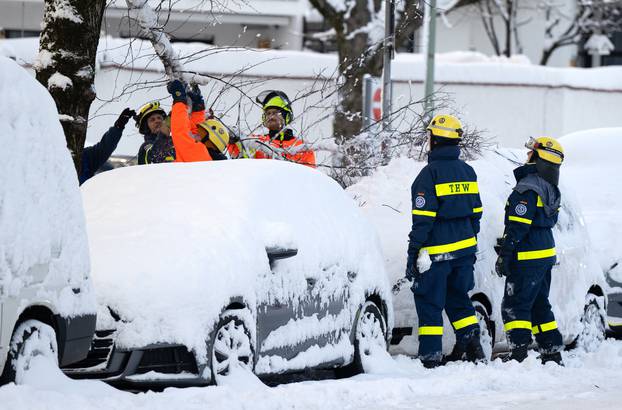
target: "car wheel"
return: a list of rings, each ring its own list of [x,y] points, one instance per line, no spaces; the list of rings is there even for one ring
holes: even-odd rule
[[[475,315],[478,320],[480,328],[480,341],[487,359],[490,360],[493,352],[495,341],[495,331],[494,322],[490,318],[486,307],[481,303],[477,301],[473,301],[473,306],[475,310]]]
[[[350,374],[357,374],[365,371],[365,366],[367,361],[379,352],[386,355],[387,349],[387,327],[385,319],[377,305],[370,301],[366,301],[360,309],[355,323],[354,332],[354,355],[353,362],[350,369]]]
[[[214,334],[211,353],[211,366],[212,380],[217,384],[221,384],[222,378],[226,377],[236,368],[245,369],[253,372],[254,364],[254,350],[250,332],[246,324],[241,315],[237,314],[235,310],[229,310],[223,314]]]
[[[1,378],[3,383],[14,382],[17,384],[22,384],[26,373],[31,367],[32,360],[36,357],[43,357],[51,361],[58,367],[58,349],[55,330],[50,326],[38,320],[26,320],[17,326],[11,338],[7,360],[4,371]]]
[[[591,293],[588,297],[581,320],[581,330],[577,337],[570,347],[573,348],[580,348],[586,352],[590,352],[594,351],[598,348],[605,338],[606,331],[605,316],[604,310],[598,301],[603,299]]]

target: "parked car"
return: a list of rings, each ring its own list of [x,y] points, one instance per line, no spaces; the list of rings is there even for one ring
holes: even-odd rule
[[[96,303],[89,277],[89,259],[84,217],[76,173],[65,140],[55,104],[48,92],[27,72],[13,61],[0,56],[0,119],[3,125],[0,141],[7,154],[0,166],[0,383],[14,382],[21,383],[34,357],[43,355],[63,366],[84,359],[89,349],[95,328]]]
[[[75,377],[99,377],[111,383],[182,385],[201,385],[217,382],[237,367],[249,368],[260,377],[317,368],[344,368],[361,371],[365,357],[379,348],[386,351],[393,320],[392,300],[376,234],[351,198],[335,181],[314,169],[282,161],[237,160],[196,163],[176,163],[115,169],[98,175],[82,186],[92,261],[93,277],[98,290],[99,315],[97,336],[90,356],[68,373]]]
[[[587,238],[586,228],[575,198],[574,187],[562,184],[562,201],[558,224],[554,229],[558,261],[553,270],[550,298],[559,328],[568,345],[586,344],[588,340],[603,340],[605,331],[606,285],[603,272],[594,256]],[[512,170],[526,160],[526,150],[516,150],[497,149],[484,152],[483,157],[470,163],[478,174],[479,188],[484,210],[478,242],[477,261],[475,267],[475,287],[470,293],[490,355],[493,347],[497,350],[507,349],[501,314],[504,280],[495,274],[494,267],[497,256],[493,248],[503,231],[504,207],[515,181]],[[400,157],[348,189],[351,195],[357,198],[363,210],[380,231],[386,269],[390,278],[395,281],[404,276],[408,236],[411,226],[411,209],[410,186],[425,163]],[[395,318],[391,351],[398,353],[416,354],[418,346],[417,336],[413,329],[418,327],[413,295],[408,286],[404,286],[394,300]],[[452,328],[445,316],[444,343],[445,354],[451,350],[455,340]]]
[[[608,292],[607,322],[610,333],[622,335],[622,246],[615,240],[622,231],[622,221],[616,207],[611,205],[620,203],[622,196],[618,184],[612,183],[622,169],[619,162],[619,151],[622,147],[622,128],[605,128],[580,131],[565,136],[559,140],[564,145],[567,155],[564,176],[566,182],[580,188],[575,196],[581,206],[595,254],[605,274],[609,286]]]

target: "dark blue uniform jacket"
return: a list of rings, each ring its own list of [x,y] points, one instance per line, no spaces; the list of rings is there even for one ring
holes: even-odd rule
[[[421,170],[411,187],[412,201],[412,229],[410,233],[409,256],[418,249],[426,249],[433,261],[450,260],[476,253],[476,236],[479,232],[482,208],[476,174],[472,167],[459,159],[460,149],[456,146],[440,146],[429,152],[428,165]]]
[[[514,170],[517,184],[509,197],[505,211],[505,228],[502,249],[503,254],[512,256],[512,263],[521,266],[537,266],[552,265],[556,262],[555,249],[555,243],[552,230],[557,221],[561,198],[559,189],[537,175],[535,164],[526,164]]]
[[[124,130],[113,126],[104,134],[100,142],[90,147],[85,147],[82,153],[81,167],[81,171],[79,175],[79,181],[80,185],[93,176],[94,176],[97,171],[109,158],[116,148]]]

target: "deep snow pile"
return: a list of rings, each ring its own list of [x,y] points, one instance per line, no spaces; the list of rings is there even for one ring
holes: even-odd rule
[[[0,137],[2,146],[6,154],[0,164],[0,288],[8,293],[0,296],[15,296],[23,287],[40,282],[36,272],[43,267],[50,266],[37,297],[48,299],[53,306],[57,306],[62,315],[71,316],[83,313],[92,313],[95,309],[95,302],[90,283],[85,280],[89,272],[89,262],[82,206],[75,169],[68,151],[54,102],[49,94],[31,75],[12,60],[0,56],[0,122],[2,126]],[[79,296],[73,293],[72,288],[82,288]],[[51,287],[62,290],[58,293],[49,291]]]
[[[408,237],[411,226],[411,184],[426,163],[406,158],[397,158],[348,189],[379,232],[388,275],[394,281],[404,275]],[[558,224],[554,231],[559,263],[554,269],[551,289],[551,300],[560,330],[569,343],[577,335],[588,289],[594,284],[605,285],[604,276],[591,252],[584,225],[571,187],[562,184],[562,204]],[[503,338],[503,324],[500,316],[500,305],[503,294],[504,279],[499,278],[494,272],[494,266],[497,256],[493,249],[497,238],[502,235],[505,203],[515,183],[512,170],[525,160],[526,151],[499,149],[485,152],[481,159],[469,162],[476,171],[483,208],[475,272],[475,288],[472,293],[485,293],[492,303],[492,319],[496,321],[497,336]],[[396,327],[417,326],[413,295],[406,285],[394,300]],[[409,353],[416,353],[416,337],[405,338],[400,347]],[[444,349],[452,349],[453,331],[445,318],[445,335],[450,338],[444,343]]]
[[[348,379],[297,383],[270,388],[260,384],[249,375],[234,375],[226,386],[182,389],[169,388],[162,393],[146,393],[136,394],[118,391],[98,381],[73,381],[66,378],[53,366],[38,358],[34,363],[24,386],[7,385],[0,388],[0,402],[3,408],[15,410],[99,410],[144,408],[155,410],[223,408],[268,410],[289,409],[319,409],[323,410],[362,409],[499,409],[503,408],[524,409],[619,409],[622,384],[619,376],[622,365],[622,342],[607,340],[596,353],[563,353],[566,367],[550,364],[542,367],[533,352],[524,363],[501,363],[499,359],[486,366],[458,363],[431,370],[424,369],[419,361],[401,355],[393,359],[378,358],[371,373]]]
[[[82,186],[92,262],[92,270],[100,305],[99,328],[118,327],[117,344],[122,347],[140,347],[157,342],[182,343],[194,351],[202,363],[205,358],[207,336],[232,296],[241,296],[252,306],[277,300],[286,303],[293,298],[307,295],[307,278],[315,279],[321,302],[326,303],[344,293],[348,272],[357,272],[356,281],[349,285],[351,304],[357,307],[364,302],[364,290],[375,289],[390,302],[388,281],[385,275],[376,234],[352,200],[334,180],[311,168],[281,161],[236,160],[195,163],[179,163],[123,168],[100,174]],[[322,332],[323,320],[316,317],[308,319],[304,329],[292,329],[265,341],[274,346],[301,336],[302,332]],[[277,275],[271,273],[265,248],[274,247],[297,247],[299,255],[279,262]],[[122,322],[112,322],[105,306],[110,306],[122,316]],[[350,321],[355,312],[348,312]]]
[[[622,230],[622,219],[620,215],[618,205],[622,200],[622,184],[619,179],[622,172],[620,157],[622,150],[622,128],[606,128],[582,131],[570,134],[560,139],[565,151],[565,162],[561,171],[561,178],[567,186],[573,187],[576,191],[593,245],[593,249],[604,271],[608,271],[612,278],[618,282],[622,282],[622,248],[617,240]],[[611,268],[617,262],[617,267]]]

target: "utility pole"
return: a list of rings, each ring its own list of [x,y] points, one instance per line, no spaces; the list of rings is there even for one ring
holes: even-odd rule
[[[427,25],[427,33],[426,62],[425,96],[424,99],[424,113],[429,113],[431,114],[434,109],[433,103],[434,83],[435,50],[436,24],[436,0],[429,0],[426,4],[425,17]]]
[[[382,129],[386,131],[390,128],[391,105],[392,95],[391,72],[391,61],[394,57],[394,22],[394,0],[385,0],[385,27],[384,50],[383,68],[382,113],[383,120],[382,123]]]

